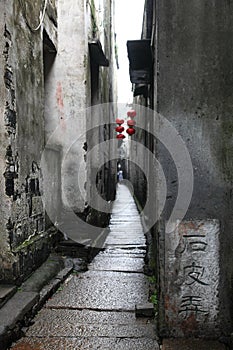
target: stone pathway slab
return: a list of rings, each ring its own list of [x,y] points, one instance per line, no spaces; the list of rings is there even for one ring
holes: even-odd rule
[[[97,256],[99,257],[95,258],[94,262],[89,265],[89,270],[110,271],[135,272],[138,272],[143,273],[144,259],[142,258],[120,257],[109,257]]]
[[[128,339],[106,338],[94,337],[92,338],[40,338],[25,338],[20,341],[16,345],[11,348],[14,350],[64,350],[159,350],[158,344],[156,340],[146,338],[142,339]]]
[[[105,250],[99,253],[90,265],[88,271],[77,275],[73,275],[68,278],[57,293],[50,299],[35,319],[33,324],[27,331],[25,337],[16,343],[11,349],[15,350],[90,350],[159,350],[153,319],[148,317],[136,318],[134,306],[148,303],[149,296],[149,286],[148,277],[143,274],[144,260],[146,250],[145,239],[139,215],[135,204],[128,188],[124,185],[119,185],[117,192],[117,199],[113,207],[113,213],[110,225],[110,232],[105,244]]]
[[[103,310],[114,310],[118,309],[125,310],[134,310],[137,303],[143,303],[147,301],[149,296],[148,278],[144,274],[106,271],[90,271],[78,276],[74,276],[64,288],[64,289],[58,292],[46,305],[46,307],[53,308],[63,307],[64,308],[73,308],[82,309],[89,308]]]
[[[36,319],[34,325],[27,331],[26,336],[29,337],[66,337],[70,338],[83,337],[98,337],[121,338],[143,338],[147,337],[152,339],[155,338],[155,330],[152,326],[148,327],[150,320],[142,322],[135,318],[134,313],[106,312],[101,312],[85,310],[81,311],[77,310],[69,310],[43,310]]]

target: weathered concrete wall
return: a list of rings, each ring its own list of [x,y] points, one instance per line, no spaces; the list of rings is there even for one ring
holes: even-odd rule
[[[88,135],[87,142],[88,151],[90,151],[97,145],[102,143],[102,147],[96,147],[94,152],[90,156],[87,152],[88,174],[87,193],[88,201],[96,207],[100,207],[100,202],[95,193],[95,185],[100,196],[107,201],[113,200],[115,196],[116,170],[116,160],[111,161],[112,156],[116,150],[114,146],[107,146],[106,141],[114,137],[114,130],[112,126],[115,121],[115,117],[117,112],[116,99],[116,67],[115,52],[114,17],[114,1],[89,1],[89,15],[91,18],[89,29],[89,40],[100,39],[104,53],[109,62],[109,67],[101,67],[94,66],[94,70],[98,71],[98,89],[96,92],[92,80],[94,75],[89,75],[89,84],[91,91],[91,98],[90,103],[92,106],[88,113],[88,128],[91,130]],[[92,222],[96,220],[99,226],[106,225],[106,215],[100,212],[93,211],[89,212],[88,221]],[[97,173],[97,177],[94,175]]]
[[[85,153],[83,147],[86,140],[86,130],[87,82],[88,56],[88,41],[86,29],[85,5],[84,1],[58,1],[58,37],[57,52],[52,63],[46,79],[45,90],[45,108],[46,140],[51,146],[61,148],[62,158],[67,151],[66,164],[61,170],[61,182],[62,188],[58,189],[61,193],[64,206],[70,207],[78,212],[84,210],[86,198],[82,197],[85,192],[84,188],[80,190],[77,181],[79,171],[84,183],[86,182],[86,174],[85,163],[79,170],[77,165],[83,160]]]
[[[5,179],[3,175],[7,166],[6,161],[6,156],[7,148],[9,145],[9,136],[6,130],[6,122],[4,117],[6,110],[6,101],[9,100],[11,108],[8,108],[8,115],[12,117],[12,122],[8,122],[10,130],[13,127],[14,132],[15,126],[15,98],[8,89],[5,83],[5,77],[8,61],[9,63],[9,51],[12,44],[11,34],[9,32],[6,27],[6,14],[5,1],[0,2],[0,29],[2,34],[0,43],[1,47],[0,64],[1,69],[0,80],[0,116],[1,114],[0,123],[0,174],[1,172],[0,181],[0,195],[1,199],[0,206],[1,213],[0,220],[0,253],[1,259],[0,264],[1,270],[0,272],[1,276],[0,278],[3,279],[11,274],[10,272],[14,258],[10,250],[8,231],[6,229],[11,208],[11,200],[6,194],[6,188]]]
[[[1,76],[4,81],[1,93],[1,193],[1,234],[2,238],[1,251],[1,281],[19,281],[27,276],[34,269],[45,260],[49,252],[49,233],[45,233],[45,215],[42,203],[41,194],[43,188],[40,167],[41,154],[44,147],[44,107],[43,44],[41,37],[41,27],[37,32],[31,29],[38,26],[42,2],[36,1],[31,8],[30,3],[24,2],[25,7],[21,7],[20,2],[4,1],[1,4],[1,23],[4,35],[1,41],[3,56],[1,55],[1,65],[2,69]]]
[[[220,270],[217,288],[218,297],[219,307],[215,325],[204,333],[216,336],[215,327],[220,326],[220,331],[224,335],[229,335],[233,328],[232,320],[233,310],[232,288],[233,264],[233,242],[232,238],[233,220],[232,216],[233,200],[232,194],[233,178],[233,145],[232,141],[233,129],[233,88],[233,64],[231,59],[233,43],[232,9],[233,5],[232,1],[164,1],[160,0],[153,2],[156,15],[153,23],[152,11],[146,11],[152,6],[152,1],[148,0],[146,10],[142,38],[152,37],[152,44],[154,48],[154,84],[150,87],[148,100],[139,97],[134,101],[144,105],[148,104],[163,116],[169,120],[182,138],[190,154],[194,172],[194,187],[192,200],[186,215],[186,220],[201,220],[207,224],[211,219],[220,221],[219,248],[216,254]],[[154,239],[153,252],[154,256],[158,253],[158,259],[160,283],[159,289],[161,298],[160,302],[162,313],[160,319],[160,328],[161,334],[166,336],[179,334],[176,328],[173,332],[165,319],[165,313],[170,311],[165,310],[166,294],[166,287],[163,283],[167,280],[170,295],[177,293],[176,279],[177,265],[170,264],[170,276],[164,267],[168,267],[171,254],[166,249],[166,241],[169,248],[169,239],[165,236],[163,224],[159,223],[158,228],[154,228],[151,232]],[[155,145],[149,142],[149,147],[154,153],[162,166],[167,182],[167,198],[161,221],[169,219],[179,191],[177,169],[171,155],[165,147],[158,140]],[[136,170],[131,167],[132,173],[135,183],[136,193],[139,199],[144,195],[148,195],[143,177]],[[134,137],[145,145],[148,141],[147,136],[138,134]],[[157,198],[161,192],[155,172],[150,173],[155,178]],[[179,333],[187,335],[192,334],[191,330],[188,326]],[[156,122],[151,130],[160,132]],[[178,244],[175,249],[174,259],[177,258]],[[176,230],[177,235],[172,239],[178,239],[178,234]],[[177,319],[181,316],[177,312]],[[201,335],[201,331],[194,333]]]
[[[232,57],[233,38],[232,13],[233,5],[232,1],[163,1],[157,0],[157,35],[156,50],[157,60],[155,76],[156,85],[155,103],[158,111],[170,121],[178,131],[188,148],[192,160],[194,172],[194,190],[191,204],[185,218],[211,219],[217,219],[221,221],[220,244],[220,283],[219,288],[220,310],[219,318],[222,323],[222,333],[228,333],[232,330],[231,317],[233,309],[232,290],[233,262],[233,242],[232,237],[233,221],[232,217],[233,153],[232,135],[233,127],[233,119],[232,115],[233,107],[233,66]],[[159,143],[157,147],[159,159],[163,166],[167,180],[168,188],[168,199],[163,218],[168,219],[177,194],[177,174],[172,158]]]
[[[103,37],[103,47],[109,55],[111,71],[107,72],[107,68],[100,68],[100,78],[98,94],[98,103],[105,103],[113,100],[114,91],[112,74],[114,70],[113,57],[113,25],[111,21],[113,9],[112,2],[100,3],[102,9],[97,17],[93,21],[94,1],[51,0],[47,1],[47,8],[44,13],[44,1],[37,0],[33,4],[29,1],[1,1],[1,28],[4,35],[1,41],[1,88],[1,109],[0,176],[1,210],[0,214],[1,272],[0,280],[5,281],[21,280],[46,259],[50,249],[51,229],[47,233],[46,228],[62,220],[60,213],[63,206],[79,213],[85,212],[88,206],[87,199],[88,185],[90,189],[92,184],[88,182],[88,174],[94,165],[87,163],[87,134],[88,121],[86,108],[91,104],[90,77],[90,61],[88,43],[90,36]],[[109,193],[107,185],[114,176],[114,168],[108,164],[100,177],[100,193],[107,198],[113,199],[113,180]],[[110,132],[109,121],[113,119],[114,108],[98,116],[100,122],[105,122],[106,126],[100,128],[96,136],[95,145],[106,140]],[[47,218],[45,228],[45,212],[42,201],[42,193],[52,209],[52,218]],[[108,162],[110,149],[100,156]],[[42,175],[41,162],[42,153],[44,156],[44,171]],[[41,24],[40,17],[43,12],[45,15]],[[102,35],[100,33],[99,24],[102,29]],[[43,153],[46,145],[47,152]]]
[[[113,111],[104,111],[100,108],[91,108],[92,103],[98,104],[112,102],[114,93],[113,87],[114,77],[113,47],[114,27],[110,20],[113,9],[111,1],[106,3],[91,1],[58,1],[58,38],[57,53],[46,78],[45,91],[45,105],[46,141],[55,148],[60,147],[63,161],[61,172],[61,194],[63,207],[70,208],[82,216],[87,214],[92,201],[95,199],[92,190],[95,180],[92,173],[98,172],[99,165],[104,163],[109,157],[109,150],[104,154],[98,149],[92,157],[88,157],[88,152],[95,146],[106,140],[109,136],[110,131],[109,122],[113,120]],[[92,91],[91,74],[91,66],[88,42],[94,39],[101,39],[103,50],[110,62],[110,67],[96,67],[98,80],[97,91]],[[113,199],[113,191],[114,181],[110,181],[110,188],[105,184],[109,182],[109,178],[114,178],[116,170],[111,166],[107,166],[104,172],[100,171],[97,187],[103,197]],[[87,134],[87,129],[94,129]],[[98,123],[103,126],[95,128]],[[77,179],[82,179],[78,183]]]

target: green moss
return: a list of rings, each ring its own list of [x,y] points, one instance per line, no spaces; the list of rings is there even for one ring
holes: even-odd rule
[[[156,277],[155,276],[151,276],[148,278],[150,283],[155,284],[156,282]]]
[[[156,276],[152,276],[148,277],[148,278],[150,286],[150,297],[149,299],[151,303],[153,303],[155,311],[157,311],[158,305],[158,300],[157,285],[157,281]]]
[[[96,10],[94,0],[89,0],[89,4],[91,12],[91,17],[92,29],[92,33],[94,39],[97,35],[98,30],[97,21]]]
[[[157,290],[155,290],[151,296],[150,298],[150,302],[153,303],[155,309],[157,310],[158,301]]]
[[[40,235],[36,235],[26,240],[16,248],[15,248],[13,252],[16,253],[17,253],[22,250],[27,248],[32,245],[39,240],[45,238],[46,236],[46,234],[42,234]]]

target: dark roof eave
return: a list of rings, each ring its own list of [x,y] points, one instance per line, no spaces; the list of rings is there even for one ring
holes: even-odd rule
[[[88,43],[89,47],[91,61],[97,65],[102,66],[108,67],[109,65],[109,61],[106,57],[103,51],[102,46],[99,40],[93,40]]]
[[[127,46],[128,54],[130,69],[130,79],[132,83],[137,84],[149,84],[152,82],[153,68],[153,61],[150,40],[146,39],[141,40],[135,40],[127,41]]]

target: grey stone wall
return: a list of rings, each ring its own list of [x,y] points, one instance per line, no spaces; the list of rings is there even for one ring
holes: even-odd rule
[[[154,60],[154,84],[150,87],[148,101],[140,97],[134,101],[144,105],[148,104],[171,122],[182,138],[190,154],[194,172],[194,187],[192,200],[184,220],[219,220],[220,224],[218,262],[220,270],[217,291],[219,299],[219,311],[216,321],[223,335],[229,335],[233,328],[232,320],[233,310],[232,288],[233,264],[233,241],[232,237],[233,223],[232,211],[233,205],[232,189],[233,185],[233,118],[232,114],[233,110],[233,64],[231,59],[233,43],[232,9],[233,5],[232,1],[165,1],[159,0],[155,2],[148,0],[146,4],[142,38],[146,38],[151,35]],[[154,153],[162,166],[167,182],[167,195],[165,207],[162,214],[160,223],[151,230],[153,241],[150,252],[157,261],[158,274],[160,282],[168,279],[167,284],[175,280],[164,271],[165,262],[169,257],[169,252],[165,246],[165,230],[163,222],[169,219],[179,191],[177,169],[171,155],[163,144],[157,140],[155,144],[151,142],[149,147]],[[131,177],[135,184],[136,194],[139,198],[146,194],[146,188],[143,178],[131,167]],[[165,303],[164,285],[158,284],[160,295],[160,304],[164,313]],[[136,135],[136,139],[144,144],[148,142],[148,136]],[[164,315],[160,315],[160,332],[164,335]],[[157,199],[160,193],[160,188],[156,179],[156,173],[151,173],[155,178],[156,189]],[[157,122],[150,128],[159,132]],[[153,11],[148,11],[153,3],[155,16],[153,21]],[[152,261],[153,269],[156,261]]]
[[[88,47],[88,41],[95,25],[91,16],[89,2],[78,1],[48,0],[45,15],[40,27],[40,17],[44,9],[44,1],[10,1],[1,1],[0,8],[0,21],[2,36],[1,40],[0,71],[1,86],[0,91],[0,192],[1,196],[0,211],[0,281],[19,283],[46,259],[53,243],[56,231],[51,225],[61,221],[60,210],[66,206],[68,197],[70,207],[78,213],[85,212],[88,186],[88,167],[86,163],[80,168],[83,188],[80,188],[76,178],[78,166],[87,156],[86,142],[87,118],[86,109],[90,104],[91,98],[90,83],[90,62]],[[108,102],[114,99],[114,79],[113,49],[114,27],[111,21],[113,11],[112,2],[107,2],[103,13],[107,22],[102,19],[101,23],[107,23],[102,34],[104,39],[103,47],[110,60],[110,69],[108,74],[103,68],[100,72],[100,81],[99,102]],[[114,179],[114,167],[110,164],[100,180],[104,183],[100,186],[103,196],[107,191],[107,179],[110,172],[110,178]],[[56,203],[51,218],[46,217],[42,197],[44,193],[49,203]],[[77,140],[71,148],[67,157],[68,167],[62,170],[61,162],[71,140]],[[45,157],[45,169],[46,177],[44,180],[41,165],[41,157],[46,144],[47,150]],[[109,135],[110,126],[109,130],[104,127],[97,136],[96,143],[102,140],[100,135]],[[107,125],[113,116],[114,110],[110,110],[106,121]],[[106,198],[113,197],[113,185]],[[73,118],[73,125],[69,125],[68,118]],[[54,142],[48,142],[52,134]],[[58,128],[60,132],[53,134]]]
[[[1,25],[3,25],[1,44],[3,48],[1,58],[1,66],[4,70],[0,72],[3,80],[1,95],[1,132],[3,136],[1,140],[1,225],[1,235],[2,239],[1,250],[1,281],[19,281],[27,276],[37,266],[42,263],[49,253],[49,234],[45,232],[45,216],[41,198],[42,182],[40,167],[41,153],[44,147],[44,121],[43,106],[44,90],[43,67],[43,55],[41,35],[40,30],[35,32],[30,29],[38,25],[40,12],[43,4],[38,0],[32,8],[28,2],[24,2],[25,8],[21,7],[20,2],[4,1],[1,3],[2,11]]]
[[[220,253],[220,284],[218,289],[220,301],[220,312],[219,317],[222,324],[222,333],[229,333],[232,329],[231,319],[232,313],[232,292],[233,258],[232,251],[233,247],[232,232],[233,227],[232,214],[232,200],[233,171],[232,154],[233,150],[232,137],[233,119],[232,115],[233,109],[233,64],[231,59],[233,43],[232,10],[233,5],[231,1],[218,2],[214,1],[162,1],[158,0],[156,8],[157,32],[155,47],[157,58],[155,74],[155,104],[159,113],[166,117],[175,127],[183,139],[188,149],[192,160],[194,172],[194,188],[192,200],[186,218],[208,219],[212,218],[220,220],[221,226],[219,255]],[[168,219],[178,191],[177,182],[177,174],[173,161],[162,145],[158,144],[157,149],[158,155],[166,175],[168,187],[168,196],[163,218]]]
[[[108,200],[114,199],[115,175],[116,171],[114,165],[108,162],[110,150],[104,154],[98,151],[98,144],[111,137],[111,128],[109,124],[113,121],[115,109],[106,107],[104,111],[97,107],[91,106],[111,102],[116,99],[114,86],[115,72],[114,41],[113,1],[100,2],[96,1],[60,1],[58,3],[58,29],[57,34],[58,40],[57,51],[47,76],[45,87],[45,111],[46,141],[50,147],[60,148],[61,154],[61,164],[65,158],[65,165],[62,169],[61,176],[61,186],[58,190],[62,199],[62,207],[68,210],[72,210],[80,216],[92,221],[102,220],[102,216],[94,211],[92,216],[91,203],[95,198],[92,190],[96,183],[101,196]],[[110,62],[109,67],[95,67],[95,84],[92,83],[92,75],[91,59],[88,44],[94,40],[100,40],[104,53]],[[97,144],[97,153],[93,157],[89,157],[89,151]],[[92,177],[98,172],[98,179]],[[82,179],[78,183],[77,179]],[[73,21],[69,20],[72,16]],[[47,189],[53,192],[51,188]]]

